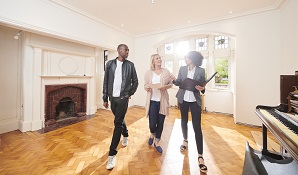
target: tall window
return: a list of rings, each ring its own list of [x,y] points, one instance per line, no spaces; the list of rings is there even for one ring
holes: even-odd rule
[[[229,73],[229,58],[225,57],[227,58],[215,58],[215,71],[218,72],[215,78],[215,86],[217,86],[219,88],[227,88],[227,87],[229,83],[228,75]]]
[[[201,67],[205,69],[205,79],[207,79],[207,73],[209,69],[208,66],[208,58],[204,57]]]
[[[230,68],[232,56],[231,51],[233,50],[234,46],[231,38],[227,36],[221,35],[201,34],[203,35],[188,36],[178,39],[159,47],[160,52],[159,54],[163,56],[164,62],[163,60],[164,67],[168,69],[172,73],[177,76],[180,67],[186,65],[184,57],[187,52],[191,50],[195,50],[200,52],[204,57],[203,62],[201,67],[205,69],[205,75],[208,79],[214,72],[218,72],[214,79],[207,84],[207,89],[230,89],[230,77],[231,72]]]
[[[189,41],[181,41],[178,43],[177,54],[180,56],[184,56],[189,50]]]
[[[182,66],[186,66],[185,60],[184,59],[180,59],[179,62],[179,68]]]

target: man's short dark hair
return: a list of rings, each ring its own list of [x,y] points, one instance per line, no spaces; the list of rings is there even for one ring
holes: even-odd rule
[[[117,52],[121,47],[127,47],[127,45],[125,44],[119,44],[117,48]]]

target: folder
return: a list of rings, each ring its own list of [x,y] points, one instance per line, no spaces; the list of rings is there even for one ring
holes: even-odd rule
[[[198,85],[202,87],[206,86],[206,85],[217,73],[216,71],[211,77],[206,80],[202,82],[203,81],[198,81],[188,78],[185,79],[181,84],[179,88],[191,91],[196,91],[195,86]]]

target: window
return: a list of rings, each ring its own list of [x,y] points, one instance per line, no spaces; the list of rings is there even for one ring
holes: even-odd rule
[[[228,37],[224,36],[222,36],[218,35],[220,36],[215,36],[215,49],[219,49],[228,48]]]
[[[231,70],[230,65],[233,58],[234,39],[227,36],[222,35],[204,34],[199,35],[185,36],[176,40],[171,41],[171,42],[159,47],[157,50],[163,51],[164,46],[164,52],[159,54],[163,57],[164,67],[168,69],[172,73],[176,76],[178,76],[178,72],[180,67],[186,65],[184,57],[188,51],[193,50],[197,50],[202,54],[204,58],[201,67],[205,69],[205,78],[209,78],[214,72],[218,72],[216,76],[207,84],[207,89],[212,89],[227,90],[231,88],[230,82],[231,82],[230,78]]]
[[[229,81],[228,77],[229,69],[228,71],[229,65],[229,59],[227,58],[216,58],[215,61],[215,68],[216,72],[218,72],[215,77],[215,86],[221,89],[226,89],[228,87]]]
[[[185,59],[181,60],[183,59],[179,60],[179,68],[182,66],[186,66]]]
[[[164,47],[165,51],[165,54],[173,54],[173,43],[167,43],[169,44],[165,44],[165,49]]]
[[[198,38],[200,39],[196,39],[196,51],[202,51],[207,50],[207,38]]]
[[[189,51],[189,42],[187,41],[180,41],[178,44],[177,53],[179,56],[183,56],[187,54],[186,53]]]
[[[208,58],[203,57],[205,58],[203,59],[201,67],[205,69],[205,79],[207,79],[208,65],[207,67],[208,63]]]

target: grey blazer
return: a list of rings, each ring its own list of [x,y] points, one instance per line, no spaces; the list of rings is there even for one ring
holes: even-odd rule
[[[187,78],[188,68],[188,66],[184,66],[180,67],[178,76],[176,80],[174,81],[173,82],[174,85],[179,86],[180,86],[183,81],[183,80]],[[199,81],[205,81],[205,69],[200,67],[196,67],[193,79]],[[185,90],[179,88],[178,93],[177,91],[176,97],[178,101],[178,103],[182,103],[184,98]],[[196,99],[197,104],[200,106],[201,106],[201,96],[199,92],[200,91],[194,91],[194,95]],[[200,92],[204,93],[206,91],[204,90]]]

